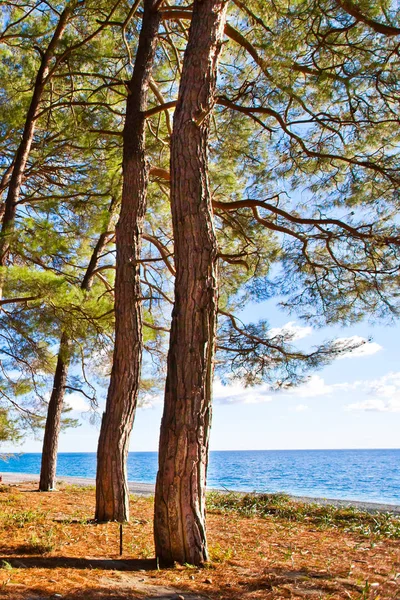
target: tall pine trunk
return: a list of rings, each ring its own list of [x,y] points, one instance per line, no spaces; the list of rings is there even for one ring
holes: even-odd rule
[[[222,42],[226,9],[225,0],[195,0],[188,44],[184,57],[183,69],[171,143],[171,205],[174,235],[176,276],[175,285],[175,300],[171,328],[164,410],[162,421],[159,451],[159,469],[156,486],[155,507],[155,536],[156,554],[161,564],[169,565],[175,562],[200,565],[208,559],[205,523],[205,492],[211,413],[211,393],[217,310],[217,244],[214,230],[208,174],[208,154],[207,147],[211,113],[215,100],[217,64]]]
[[[116,520],[121,522],[129,520],[129,504],[126,465],[130,435],[135,414],[140,379],[142,355],[142,318],[140,272],[141,239],[146,208],[146,197],[148,181],[148,168],[145,155],[145,114],[150,76],[154,60],[160,16],[157,6],[161,3],[157,0],[145,0],[142,25],[132,78],[129,84],[124,132],[123,169],[123,187],[120,217],[116,230],[116,257],[115,312],[116,326],[113,365],[105,412],[103,416],[98,446],[97,462],[95,518],[100,521]]]
[[[71,345],[72,341],[66,331],[63,331],[61,335],[56,369],[53,382],[53,387],[50,399],[47,413],[43,443],[39,487],[39,491],[51,491],[55,489],[56,485],[56,475],[57,457],[62,413],[71,355]],[[89,291],[92,285],[95,270],[97,266],[99,258],[106,245],[108,236],[108,231],[101,233],[92,254],[80,287],[85,291]],[[110,203],[108,224],[110,223],[114,209],[114,200]]]
[[[40,65],[36,76],[33,93],[29,108],[26,116],[22,138],[16,153],[12,171],[7,181],[8,191],[2,216],[0,235],[0,267],[5,267],[10,249],[10,238],[14,229],[17,203],[20,196],[23,179],[35,132],[39,109],[48,77],[50,64],[55,54],[58,44],[62,37],[71,14],[71,8],[65,8],[60,17],[52,38],[46,50],[42,56]],[[2,274],[0,278],[0,300],[2,296],[4,278]]]

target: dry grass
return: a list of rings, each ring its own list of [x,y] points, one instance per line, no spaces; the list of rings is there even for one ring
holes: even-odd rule
[[[160,597],[172,588],[185,598],[191,593],[222,600],[263,600],[288,598],[373,600],[400,600],[400,545],[398,540],[386,538],[384,533],[367,535],[356,531],[346,531],[332,522],[316,523],[309,519],[297,520],[278,511],[261,516],[245,516],[232,507],[228,510],[217,506],[216,501],[208,515],[209,546],[212,562],[206,568],[200,569],[189,566],[157,571],[153,559],[152,522],[153,500],[134,496],[131,501],[132,521],[124,526],[124,555],[119,557],[119,525],[115,523],[97,524],[90,520],[94,512],[94,489],[61,486],[60,492],[37,493],[32,484],[6,487],[0,498],[0,599],[33,600],[62,597],[67,600],[108,600],[142,598],[146,596]]]

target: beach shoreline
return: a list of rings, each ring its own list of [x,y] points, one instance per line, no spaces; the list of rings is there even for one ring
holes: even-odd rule
[[[376,502],[372,502],[356,500],[323,498],[317,497],[294,496],[289,494],[293,501],[308,503],[314,503],[324,505],[331,505],[339,507],[352,507],[369,512],[388,512],[400,514],[400,505]],[[39,474],[18,473],[10,472],[2,472],[2,484],[19,484],[31,482],[37,484],[39,480]],[[129,481],[128,483],[129,491],[133,494],[144,496],[154,496],[155,484]],[[61,476],[56,479],[58,483],[65,483],[70,485],[87,486],[91,486],[95,485],[95,479],[69,476]],[[208,488],[208,491],[216,491],[227,492],[227,490],[217,490],[213,488]]]

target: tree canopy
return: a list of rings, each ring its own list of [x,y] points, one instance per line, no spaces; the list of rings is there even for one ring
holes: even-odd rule
[[[202,305],[202,340],[195,353],[189,335],[187,345],[197,369],[187,394],[191,399],[197,388],[210,403],[215,349],[217,370],[226,381],[235,376],[248,386],[266,380],[272,387],[299,383],[307,374],[355,346],[331,340],[307,351],[297,349],[290,332],[272,333],[268,317],[257,323],[243,323],[239,316],[246,303],[273,298],[283,308],[319,325],[396,318],[399,310],[398,210],[399,194],[399,12],[391,1],[302,0],[286,3],[276,0],[207,0],[171,5],[161,0],[35,2],[17,0],[0,4],[0,400],[5,436],[17,436],[15,414],[34,427],[42,426],[49,406],[44,444],[54,461],[40,486],[53,489],[58,435],[66,390],[81,392],[97,408],[95,381],[111,379],[99,450],[106,444],[103,465],[114,459],[105,430],[119,432],[114,445],[121,482],[138,393],[174,379],[185,356],[180,344],[189,329],[182,329],[178,317],[186,311],[194,318]],[[118,491],[100,475],[98,517],[125,519],[126,488]],[[188,68],[195,47],[194,72],[202,49],[201,34],[212,49],[198,74],[204,86],[190,80]],[[195,230],[206,222],[209,234],[188,241]],[[205,470],[209,422],[206,418],[202,459]],[[220,34],[216,34],[209,15],[220,16]],[[187,181],[186,202],[179,194],[180,181]],[[189,181],[188,166],[203,157]],[[196,210],[206,221],[191,221]],[[189,310],[189,289],[196,301]],[[214,301],[203,301],[212,288]],[[185,138],[190,122],[194,133]]]

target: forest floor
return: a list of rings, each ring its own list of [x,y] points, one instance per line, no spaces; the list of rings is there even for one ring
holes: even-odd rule
[[[94,489],[60,484],[58,492],[38,493],[34,483],[24,483],[0,486],[0,598],[11,600],[39,600],[53,598],[68,600],[128,600],[150,598],[161,600],[193,600],[199,598],[226,600],[312,599],[391,600],[400,599],[400,516],[381,513],[371,514],[348,508],[324,507],[296,502],[283,495],[259,497],[216,493],[209,494],[207,524],[211,563],[201,569],[189,565],[157,570],[155,562],[152,533],[153,497],[131,496],[131,522],[123,525],[123,553],[120,557],[120,526],[116,523],[97,524],[91,520],[94,513]]]

